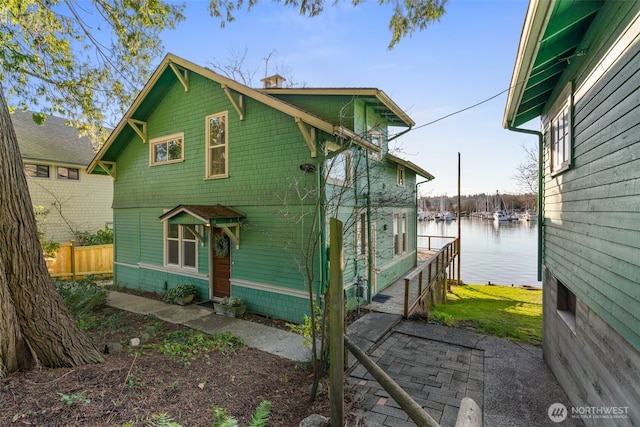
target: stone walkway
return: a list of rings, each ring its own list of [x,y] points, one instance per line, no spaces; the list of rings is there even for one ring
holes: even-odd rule
[[[554,402],[570,406],[569,400],[543,361],[541,348],[475,333],[471,331],[420,322],[403,320],[400,315],[385,313],[369,313],[349,326],[347,333],[351,341],[364,351],[406,392],[442,426],[454,426],[462,397],[470,397],[480,406],[485,427],[504,427],[556,426],[548,416],[548,409]],[[350,355],[349,359],[348,382],[362,396],[358,408],[368,427],[416,425],[375,379]],[[567,419],[562,426],[583,426],[580,419]]]
[[[399,333],[393,333],[370,354],[371,358],[399,385],[442,426],[455,425],[461,399],[469,396],[482,406],[484,385],[484,351],[414,337]],[[401,408],[362,366],[358,365],[351,373],[350,381],[363,397],[360,407],[366,414],[367,425],[416,426]]]

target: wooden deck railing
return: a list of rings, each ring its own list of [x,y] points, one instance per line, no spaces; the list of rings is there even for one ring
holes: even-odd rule
[[[69,243],[61,243],[54,258],[46,260],[48,270],[52,278],[69,279],[74,279],[88,275],[113,276],[113,244],[89,246],[75,246],[74,242]]]
[[[449,239],[447,243],[421,263],[404,278],[405,285],[404,306],[404,317],[409,318],[418,307],[426,308],[426,302],[430,305],[446,302],[446,296],[450,281],[458,283],[461,278],[457,277],[456,260],[460,253],[460,240],[455,237],[433,236],[417,236],[421,237],[428,237],[428,250],[431,250],[431,238],[437,237]]]

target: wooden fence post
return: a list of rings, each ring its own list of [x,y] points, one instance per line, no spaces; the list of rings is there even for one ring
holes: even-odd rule
[[[343,225],[341,221],[331,217],[330,222],[330,255],[329,310],[330,344],[329,348],[330,366],[330,426],[335,427],[343,427],[344,423],[344,361],[345,357],[344,336],[343,268]]]
[[[75,280],[76,278],[75,253],[75,240],[71,240],[70,255],[70,261],[72,280],[76,281]]]

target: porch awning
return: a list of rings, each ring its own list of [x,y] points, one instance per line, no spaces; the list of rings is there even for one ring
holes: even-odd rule
[[[232,208],[218,204],[216,205],[179,205],[159,217],[160,221],[166,221],[171,224],[190,225],[201,225],[218,227],[233,241],[239,250],[240,226],[240,220],[246,216],[243,213]]]
[[[164,214],[158,218],[163,221],[167,221],[172,224],[205,224],[214,225],[238,222],[246,215],[232,208],[218,204],[216,205],[179,205]]]

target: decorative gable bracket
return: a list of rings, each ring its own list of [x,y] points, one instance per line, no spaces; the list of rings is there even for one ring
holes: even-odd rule
[[[116,164],[115,162],[107,161],[98,161],[97,164],[99,166],[110,176],[115,180],[116,178]]]
[[[238,94],[238,100],[235,99],[229,87],[225,84],[221,84],[221,86],[228,98],[238,114],[241,121],[244,120],[244,98],[242,94]]]
[[[184,68],[179,66],[172,62],[170,62],[169,65],[175,74],[182,85],[183,85],[185,92],[189,92],[189,80],[188,71]]]
[[[240,223],[230,223],[228,224],[217,224],[217,227],[221,228],[223,231],[230,239],[236,245],[236,249],[239,249],[240,237]]]
[[[147,143],[147,124],[146,122],[135,119],[130,118],[126,120],[128,121],[127,122],[140,137],[141,138],[143,143]]]
[[[308,125],[299,117],[295,117],[295,121],[297,124],[303,137],[309,148],[312,158],[317,157],[316,138],[316,129]]]

